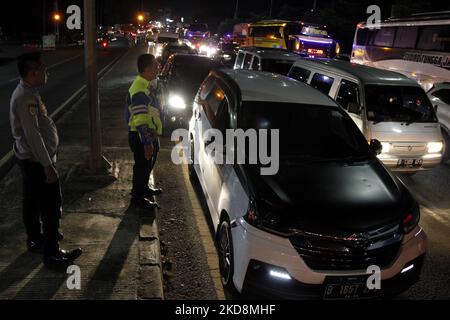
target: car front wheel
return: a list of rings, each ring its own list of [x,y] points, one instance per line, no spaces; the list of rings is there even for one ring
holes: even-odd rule
[[[217,240],[219,255],[219,262],[221,278],[223,286],[231,293],[236,293],[233,281],[234,268],[233,249],[232,237],[231,232],[231,227],[228,221],[224,220],[220,225]]]

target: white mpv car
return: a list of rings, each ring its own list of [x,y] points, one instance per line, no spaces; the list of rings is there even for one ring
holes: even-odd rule
[[[302,83],[286,77],[265,72],[238,70],[219,70],[211,72],[202,85],[195,99],[190,127],[190,174],[192,179],[198,179],[206,199],[216,234],[222,281],[226,288],[256,297],[289,298],[358,299],[394,295],[405,290],[418,280],[427,244],[426,236],[419,224],[420,215],[419,206],[404,185],[383,166],[376,156],[382,149],[381,143],[375,139],[370,146],[347,113],[329,97]],[[278,157],[278,171],[263,176],[261,169],[270,165],[260,159],[254,164],[250,161],[239,164],[221,164],[216,161],[216,154],[208,146],[218,141],[204,134],[213,128],[221,132],[232,129],[279,131],[279,152],[272,152],[271,157]],[[380,289],[368,286],[369,270],[378,270]],[[272,140],[266,150],[275,150],[276,140]],[[227,147],[234,142],[226,139]],[[251,149],[254,145],[247,144],[246,149]],[[259,138],[259,149],[264,148]]]

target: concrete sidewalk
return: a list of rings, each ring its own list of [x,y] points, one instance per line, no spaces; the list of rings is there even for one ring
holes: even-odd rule
[[[113,166],[110,175],[92,175],[84,168],[88,155],[88,125],[86,100],[83,98],[57,122],[61,140],[58,169],[60,173],[63,191],[64,209],[62,224],[65,239],[61,244],[62,248],[72,249],[79,246],[83,248],[84,254],[76,262],[81,271],[81,290],[69,290],[67,284],[68,274],[61,272],[50,271],[42,264],[40,255],[27,253],[25,243],[26,238],[21,218],[21,178],[17,165],[0,183],[0,299],[163,299],[158,227],[156,225],[155,213],[137,211],[129,207],[132,169],[132,155],[128,148],[127,133],[123,110],[125,95],[136,73],[136,60],[138,55],[145,52],[145,48],[132,48],[100,81],[100,90],[104,153]]]

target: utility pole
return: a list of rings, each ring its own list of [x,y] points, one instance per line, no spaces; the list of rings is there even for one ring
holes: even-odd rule
[[[102,155],[102,148],[101,125],[100,118],[99,97],[97,73],[96,48],[96,42],[97,30],[95,8],[95,0],[84,0],[84,21],[85,53],[85,68],[87,83],[87,99],[89,110],[89,133],[90,131],[89,146],[90,151],[89,160],[89,166],[92,171],[97,172],[105,170],[107,161]]]
[[[317,6],[317,0],[314,0],[313,5],[312,11],[314,11],[315,13]]]
[[[273,10],[273,0],[270,0],[270,4],[269,17],[272,18]]]
[[[59,11],[58,0],[55,0],[54,3],[54,7],[55,15],[54,19],[55,25],[55,31],[56,41],[58,44],[59,40],[59,22],[60,18]]]
[[[46,35],[46,26],[48,17],[46,11],[46,0],[42,0],[42,16],[43,18],[42,35]]]
[[[236,4],[234,16],[234,19],[238,19],[239,2],[239,1],[240,0],[236,0]]]

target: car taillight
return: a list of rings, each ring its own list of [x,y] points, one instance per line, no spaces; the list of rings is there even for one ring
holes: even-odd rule
[[[418,224],[420,219],[420,210],[418,206],[413,210],[413,212],[408,213],[402,220],[401,224],[401,228],[403,233],[406,234],[410,233]]]

